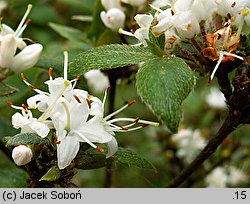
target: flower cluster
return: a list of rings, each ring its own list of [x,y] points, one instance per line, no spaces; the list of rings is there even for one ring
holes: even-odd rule
[[[103,6],[106,10],[107,11],[102,11],[100,14],[101,19],[105,26],[116,32],[117,32],[119,28],[123,28],[125,24],[126,16],[125,11],[124,13],[124,8],[122,7],[122,3],[129,4],[132,6],[138,6],[143,4],[147,1],[143,0],[101,0]]]
[[[210,174],[206,176],[205,181],[207,185],[207,187],[212,188],[224,188],[230,186],[235,186],[241,183],[245,183],[248,182],[249,179],[247,175],[241,170],[233,166],[223,166],[219,167],[216,167]]]
[[[101,152],[105,151],[94,143],[106,143],[108,151],[106,156],[109,157],[113,155],[118,149],[118,145],[114,136],[116,132],[126,132],[143,128],[149,125],[159,126],[159,123],[142,120],[138,118],[112,118],[117,114],[134,103],[135,101],[130,102],[116,111],[104,117],[104,108],[108,90],[108,88],[106,89],[103,101],[96,97],[89,95],[87,91],[78,89],[75,88],[78,78],[72,80],[68,80],[67,76],[68,58],[68,54],[65,50],[64,54],[65,58],[64,65],[64,77],[52,78],[52,68],[49,69],[49,73],[50,79],[44,83],[48,85],[48,93],[38,89],[29,83],[22,73],[22,78],[24,83],[34,90],[37,94],[27,99],[27,105],[22,105],[21,107],[13,105],[10,101],[7,101],[10,106],[21,111],[21,113],[17,112],[12,117],[12,123],[15,129],[21,128],[21,133],[30,132],[34,132],[43,138],[47,137],[51,130],[55,131],[57,138],[57,149],[58,165],[61,170],[67,167],[76,156],[80,147],[80,142],[84,142]],[[33,117],[32,110],[36,109],[42,114],[37,118]],[[130,124],[122,126],[117,125],[116,122],[125,122]]]
[[[8,74],[13,72],[17,73],[29,68],[33,67],[37,62],[39,58],[43,48],[42,44],[34,43],[31,39],[22,38],[21,36],[23,32],[26,28],[30,21],[30,19],[26,20],[32,8],[32,4],[29,4],[27,10],[22,19],[19,25],[15,31],[11,28],[5,24],[0,25],[1,32],[0,33],[0,80]],[[26,44],[25,39],[33,43],[28,45]]]
[[[192,131],[191,129],[182,129],[177,133],[172,135],[171,140],[175,143],[178,150],[177,151],[177,156],[182,159],[183,159],[188,163],[189,163],[194,159],[198,152],[204,148],[206,143],[206,141],[204,137],[201,134],[199,130]]]
[[[151,40],[153,35],[154,38],[163,37],[164,39],[164,49],[165,53],[170,53],[176,49],[183,42],[191,42],[198,52],[202,53],[203,61],[210,60],[217,61],[216,65],[211,73],[210,80],[212,80],[221,63],[236,60],[234,59],[244,60],[243,57],[237,54],[237,49],[240,42],[240,36],[244,25],[250,26],[250,16],[249,12],[250,6],[250,2],[246,0],[240,0],[236,1],[230,0],[177,0],[172,3],[166,0],[162,0],[150,5],[155,12],[153,14],[149,13],[136,15],[135,19],[139,27],[136,31],[130,32],[123,30],[121,27],[118,32],[122,34],[136,37],[139,41],[138,45],[148,46],[147,41]],[[186,54],[190,54],[187,51]]]

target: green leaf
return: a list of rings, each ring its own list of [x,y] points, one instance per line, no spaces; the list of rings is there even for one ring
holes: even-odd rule
[[[170,131],[175,132],[177,131],[180,122],[182,118],[182,104],[183,100],[187,97],[192,90],[195,84],[195,79],[194,75],[192,71],[188,66],[182,59],[175,57],[171,57],[169,58],[163,58],[153,59],[143,64],[143,65],[139,70],[137,74],[137,81],[136,83],[138,92],[143,100],[154,112],[159,118],[162,122],[166,124]]]
[[[84,73],[92,69],[108,69],[127,66],[128,65],[136,64],[142,62],[144,62],[156,57],[149,48],[143,47],[136,47],[125,45],[120,45],[108,45],[88,50],[81,53],[74,58],[69,65],[69,73],[72,75],[79,75]]]
[[[61,172],[57,165],[55,165],[51,167],[46,174],[42,176],[42,178],[38,181],[54,181],[58,180],[61,176]]]
[[[29,145],[40,144],[45,145],[49,144],[49,140],[46,138],[42,138],[38,135],[35,133],[21,133],[12,137],[7,141],[6,145],[7,147],[14,146],[22,144],[23,145]]]
[[[121,40],[118,34],[109,29],[106,29],[100,36],[97,41],[96,44],[97,46],[112,44],[121,43]]]
[[[76,168],[83,169],[94,169],[104,167],[106,164],[106,158],[105,154],[97,152],[97,150],[90,148],[92,149],[85,150],[81,150],[77,155],[77,156],[74,160],[74,164]]]
[[[113,157],[119,162],[123,164],[125,164],[131,167],[134,167],[146,169],[151,169],[155,170],[155,168],[150,162],[143,158],[135,152],[131,150],[119,147],[118,151],[116,153]]]
[[[24,188],[28,187],[27,182],[29,178],[29,176],[26,172],[21,169],[14,166],[15,167],[10,166],[2,165],[0,167],[0,188]]]
[[[88,41],[88,40],[85,33],[84,33],[77,29],[70,27],[54,23],[50,22],[49,25],[50,27],[60,35],[68,40],[77,41]]]
[[[14,93],[18,91],[17,89],[13,87],[8,85],[1,82],[0,83],[0,97],[9,95]]]

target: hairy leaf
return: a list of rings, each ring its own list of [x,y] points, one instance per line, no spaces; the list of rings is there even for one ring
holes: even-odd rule
[[[131,167],[134,167],[146,169],[151,169],[155,170],[155,168],[150,162],[143,158],[135,152],[131,150],[119,147],[118,151],[116,153],[113,157],[119,162],[123,164],[125,164]]]
[[[18,91],[17,89],[13,87],[3,83],[4,82],[0,82],[0,97],[9,95],[14,93]]]
[[[182,118],[182,104],[183,100],[187,97],[192,90],[195,84],[195,78],[192,71],[188,66],[182,59],[175,57],[171,57],[169,58],[163,58],[153,59],[143,64],[139,71],[137,75],[137,80],[136,84],[139,93],[144,102],[148,105],[159,118],[162,122],[166,124],[170,131],[175,132],[177,131],[180,122]]]
[[[136,47],[125,45],[120,45],[109,45],[91,49],[83,52],[78,55],[71,61],[70,66],[69,73],[72,75],[77,75],[82,74],[92,69],[108,69],[127,66],[128,65],[136,64],[142,62],[144,62],[156,57],[149,48],[143,47]]]
[[[46,138],[42,138],[38,135],[35,133],[21,133],[12,137],[7,141],[6,145],[7,147],[14,146],[22,144],[23,145],[27,145],[40,144],[45,145],[49,144],[49,140]]]
[[[61,172],[57,165],[55,165],[51,167],[45,175],[44,174],[40,180],[41,181],[55,181],[59,179],[61,175]]]

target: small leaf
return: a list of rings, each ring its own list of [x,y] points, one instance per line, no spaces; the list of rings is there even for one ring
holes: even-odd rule
[[[49,140],[46,138],[42,138],[38,135],[35,133],[21,133],[12,137],[7,141],[6,145],[7,147],[14,146],[22,144],[23,145],[29,145],[40,144],[45,145],[49,144]]]
[[[139,155],[131,150],[130,150],[123,148],[119,147],[118,151],[116,153],[113,157],[119,162],[123,164],[125,164],[131,167],[134,167],[146,169],[151,169],[155,170],[155,168],[150,162],[143,158]]]
[[[108,69],[127,66],[128,65],[136,64],[142,62],[144,62],[156,57],[149,48],[143,47],[136,47],[125,45],[121,45],[116,44],[112,45],[109,45],[91,49],[83,52],[78,55],[72,60],[70,64],[69,73],[73,75],[79,75],[84,73],[92,69]]]
[[[61,172],[57,165],[55,165],[51,167],[46,174],[42,176],[42,178],[38,181],[54,181],[58,180],[61,176]]]
[[[50,22],[49,25],[50,27],[60,35],[68,40],[83,41],[88,41],[86,34],[77,29],[63,25],[58,24]]]
[[[13,87],[3,83],[4,82],[0,82],[0,97],[9,95],[14,93],[18,91],[17,89]]]
[[[28,183],[29,175],[23,170],[14,166],[12,167],[13,166],[0,165],[0,188],[26,188],[28,187]]]
[[[192,90],[195,84],[195,78],[192,71],[188,66],[182,59],[175,57],[169,58],[163,58],[153,59],[143,64],[143,65],[139,70],[137,74],[137,81],[136,83],[138,91],[142,99],[167,126],[171,132],[176,132],[180,122],[182,118],[182,104],[183,100],[187,97]]]

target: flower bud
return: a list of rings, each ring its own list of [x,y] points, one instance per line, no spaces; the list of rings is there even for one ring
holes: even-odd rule
[[[119,9],[115,8],[112,8],[107,11],[108,12],[102,11],[100,15],[102,20],[106,27],[107,27],[114,31],[118,31],[119,28],[123,28],[124,26],[125,21],[126,17],[123,11]]]
[[[12,152],[12,157],[14,161],[17,164],[15,165],[21,166],[26,164],[30,162],[33,155],[32,152],[32,150],[28,147],[24,145],[20,145],[16,147],[15,147]]]

